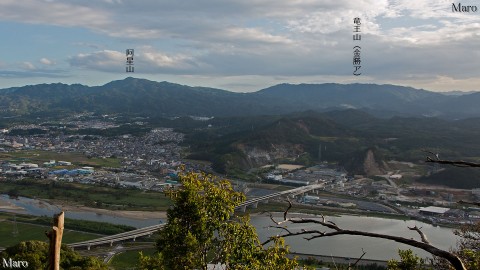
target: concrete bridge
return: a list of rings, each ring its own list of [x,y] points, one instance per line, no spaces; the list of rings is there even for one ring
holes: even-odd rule
[[[314,191],[312,190],[320,189],[324,187],[324,184],[313,184],[315,185],[310,185],[297,188],[283,191],[274,193],[259,197],[248,200],[236,207],[236,210],[239,210],[245,212],[247,206],[251,206],[253,208],[257,208],[259,202],[263,202],[268,203],[269,200],[280,196],[287,195],[293,198],[298,195],[303,194],[309,191]]]
[[[155,225],[146,227],[114,235],[107,236],[96,239],[66,245],[72,248],[78,248],[85,247],[89,250],[92,246],[103,245],[108,245],[113,246],[114,243],[125,240],[131,240],[135,241],[137,237],[150,236],[155,232],[163,228],[166,225],[164,224]],[[236,210],[245,211],[247,206],[257,207],[259,202],[268,202],[268,200],[281,196],[286,195],[293,197],[303,193],[317,189],[323,188],[325,186],[322,184],[317,184],[313,185],[310,185],[274,193],[267,195],[255,198],[248,200],[236,207]]]
[[[113,243],[125,240],[131,240],[135,241],[138,237],[149,236],[151,235],[165,226],[165,224],[159,224],[142,228],[122,233],[114,235],[107,236],[95,239],[66,245],[73,249],[81,247],[86,247],[89,251],[91,246],[94,246],[108,244],[113,247]]]

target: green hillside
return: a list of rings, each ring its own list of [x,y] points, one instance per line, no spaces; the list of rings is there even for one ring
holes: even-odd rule
[[[430,118],[406,118],[396,117],[389,119],[379,119],[359,110],[346,110],[323,113],[311,112],[297,113],[280,117],[269,117],[217,118],[207,121],[204,125],[211,124],[211,127],[187,132],[186,144],[190,146],[190,158],[208,160],[214,162],[214,168],[221,172],[232,170],[244,170],[261,165],[252,161],[247,152],[251,150],[273,152],[282,147],[291,154],[288,158],[278,158],[277,162],[285,161],[302,163],[310,161],[318,161],[320,146],[322,150],[321,157],[322,161],[336,162],[344,166],[352,173],[365,174],[364,163],[367,151],[372,151],[376,163],[381,167],[384,162],[392,159],[420,163],[425,159],[425,149],[440,153],[444,158],[480,157],[480,145],[478,141],[480,134],[480,121],[473,119],[459,121]],[[457,177],[468,178],[471,172],[464,171]],[[460,171],[453,171],[453,176]]]
[[[427,184],[438,185],[449,186],[447,187],[466,189],[480,188],[480,169],[476,168],[463,168],[447,167],[446,169],[440,172],[427,176],[420,178],[418,181]]]

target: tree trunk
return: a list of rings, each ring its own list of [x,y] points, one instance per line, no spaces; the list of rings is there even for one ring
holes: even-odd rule
[[[46,232],[47,237],[50,239],[48,263],[48,270],[60,270],[60,252],[63,233],[64,227],[64,212],[60,212],[60,213],[54,216],[52,231]]]

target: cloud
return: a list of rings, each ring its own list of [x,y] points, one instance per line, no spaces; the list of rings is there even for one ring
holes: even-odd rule
[[[112,23],[108,12],[94,7],[89,7],[82,5],[52,1],[25,0],[20,2],[13,0],[2,0],[0,3],[0,17],[2,21],[12,21],[36,24],[42,24],[62,26],[81,26],[94,29],[101,29],[101,27]]]
[[[28,70],[34,70],[37,68],[30,62],[23,62],[22,64],[22,68]]]
[[[104,50],[91,53],[79,54],[70,58],[68,61],[71,66],[77,67],[85,69],[92,69],[102,71],[110,72],[114,72],[118,70],[124,70],[125,63],[126,59],[124,54],[120,52],[111,50]]]
[[[13,0],[5,0],[0,2],[0,16],[2,20],[72,27],[83,27],[112,37],[130,40],[138,39],[153,40],[172,39],[182,41],[191,46],[207,47],[222,44],[237,46],[257,42],[261,45],[267,43],[302,43],[301,34],[325,34],[348,30],[352,27],[352,17],[361,17],[364,22],[362,28],[368,34],[387,36],[407,42],[415,42],[419,40],[418,36],[424,34],[433,36],[444,28],[453,33],[453,26],[461,24],[480,22],[479,17],[451,12],[451,3],[445,0],[420,0],[413,3],[396,0],[383,0],[333,1],[293,0],[280,3],[273,0],[254,0],[250,1],[232,0],[227,2],[218,0],[194,1],[160,1],[156,0],[130,1],[106,0],[87,5],[81,0],[57,1],[46,1],[25,0],[21,3]],[[383,20],[392,18],[417,20],[420,25],[415,26],[383,27]],[[436,28],[419,30],[424,20],[447,21]],[[430,39],[424,37],[423,42],[427,43]]]
[[[66,71],[60,70],[34,70],[28,71],[8,70],[0,70],[0,77],[5,79],[12,78],[66,78],[71,76],[65,72]]]
[[[121,4],[124,2],[121,0],[102,0],[105,2],[111,4]]]
[[[154,69],[165,69],[165,71],[169,69],[173,71],[184,70],[193,70],[193,68],[199,66],[192,57],[180,54],[174,55],[168,55],[163,53],[157,52],[151,49],[147,50],[149,51],[142,52],[136,57],[139,63],[146,63],[147,66],[154,67]]]
[[[136,47],[135,69],[146,74],[172,74],[186,76],[226,76],[230,78],[227,84],[241,86],[242,82],[234,82],[235,78],[250,77],[249,85],[259,75],[263,81],[269,81],[264,77],[306,78],[352,78],[352,33],[354,16],[362,19],[362,71],[369,79],[381,81],[386,79],[413,82],[415,78],[420,81],[464,82],[478,77],[476,64],[480,59],[480,17],[475,14],[455,13],[451,11],[452,2],[441,0],[402,1],[398,0],[324,0],[291,0],[287,1],[269,0],[214,0],[196,1],[144,0],[134,1],[106,0],[91,2],[80,0],[53,1],[25,0],[21,3],[13,0],[2,0],[0,4],[0,20],[37,24],[84,28],[100,35],[104,40],[87,40],[73,44],[87,48],[76,48],[67,61],[72,67],[114,73],[125,71],[125,55],[119,46]],[[462,4],[476,4],[473,0],[465,0]],[[29,65],[24,63],[23,68],[29,69]],[[37,68],[30,63],[30,70]],[[453,78],[448,80],[438,78]]]
[[[86,47],[87,47],[95,49],[97,49],[97,50],[102,48],[104,46],[102,46],[98,44],[86,42],[75,42],[71,45]]]
[[[233,43],[238,42],[247,42],[252,43],[250,42],[269,44],[281,43],[286,44],[290,44],[294,42],[290,39],[281,35],[275,35],[267,33],[257,28],[244,28],[237,27],[233,28],[228,28],[224,30],[224,31],[220,33],[220,38],[217,38],[225,42]]]
[[[39,67],[34,65],[32,62],[26,61],[21,63],[17,63],[13,65],[0,65],[0,77],[5,78],[65,78],[70,76],[65,70],[61,69],[53,69],[49,67],[47,68],[44,66],[51,66],[55,63],[47,58],[43,58],[38,61],[44,65]]]
[[[54,65],[55,63],[53,61],[46,58],[42,58],[38,61],[41,61],[39,62],[45,65]]]
[[[194,58],[180,54],[174,54],[170,55],[160,52],[159,52],[148,46],[145,46],[135,50],[134,62],[135,70],[147,74],[152,73],[163,72],[172,74],[183,73],[188,73],[192,72],[202,64],[196,63]],[[102,71],[107,72],[121,72],[125,70],[126,64],[126,56],[124,52],[109,50],[103,50],[91,53],[79,54],[70,58],[68,62],[69,62],[71,66],[85,69]]]

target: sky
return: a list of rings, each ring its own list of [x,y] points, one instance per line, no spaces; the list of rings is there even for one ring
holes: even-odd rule
[[[0,88],[43,83],[79,83],[87,85],[102,85],[110,81],[133,77],[197,86],[213,87],[238,92],[251,92],[281,83],[367,83],[403,85],[435,91],[480,91],[480,8],[475,12],[452,12],[452,1],[436,0],[421,0],[409,1],[385,0],[167,0],[0,0],[0,26],[2,59],[0,57]],[[361,76],[353,76],[353,46],[360,46]],[[134,49],[134,73],[126,73],[126,49]],[[360,18],[360,40],[353,40],[354,18]],[[480,4],[477,0],[459,2],[464,6]]]

